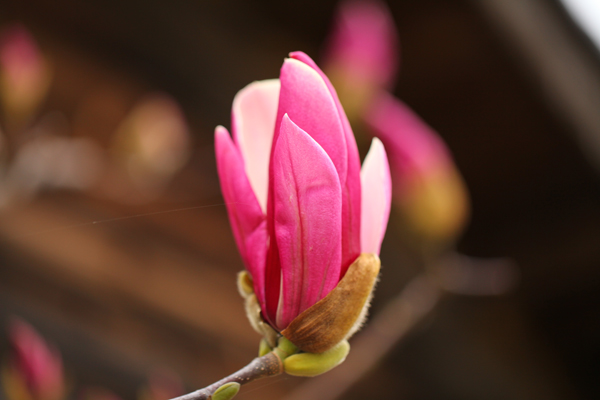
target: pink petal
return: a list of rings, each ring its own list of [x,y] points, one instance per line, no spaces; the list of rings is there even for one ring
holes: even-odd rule
[[[233,103],[232,112],[232,131],[235,142],[241,153],[245,164],[245,168],[249,181],[262,209],[266,213],[268,186],[268,169],[278,107],[280,84],[278,79],[253,82],[237,93]]]
[[[55,395],[61,391],[63,383],[63,372],[62,359],[59,353],[44,340],[35,329],[25,322],[17,319],[10,322],[9,330],[9,334],[15,354],[14,364],[25,379],[26,383],[33,392],[34,397],[39,398]]]
[[[293,122],[285,114],[281,124],[280,134],[273,153],[274,230],[279,252],[281,268],[281,291],[276,318],[276,326],[282,330],[298,315],[328,294],[338,284],[341,258],[341,189],[334,165],[321,146]]]
[[[253,277],[256,294],[261,306],[264,302],[264,274],[267,240],[266,217],[261,208],[247,178],[241,154],[235,146],[226,129],[219,125],[215,131],[215,146],[218,172],[222,190],[234,236],[243,260],[249,272]]]
[[[44,58],[30,32],[20,24],[16,23],[11,25],[0,33],[0,66],[10,78],[13,85],[24,86],[30,86],[36,84],[45,72]]]
[[[342,263],[341,276],[343,277],[348,268],[360,254],[360,212],[361,208],[360,161],[358,150],[352,129],[334,88],[330,81],[322,71],[310,57],[302,52],[293,52],[289,56],[306,64],[315,70],[321,77],[325,83],[335,103],[344,131],[347,153],[347,175],[345,181],[341,181],[342,187]]]
[[[280,76],[281,86],[276,127],[275,142],[277,141],[278,129],[284,114],[288,114],[289,118],[311,136],[325,151],[333,163],[340,178],[340,182],[345,182],[347,174],[347,153],[344,129],[334,100],[325,82],[316,70],[303,62],[293,59],[286,59],[282,67]]]
[[[393,86],[398,70],[398,35],[393,18],[388,8],[382,1],[342,1],[338,9],[334,26],[326,47],[325,56],[325,64],[330,68],[342,68],[347,72],[349,77],[353,77],[358,80],[369,81],[383,88],[389,89]]]
[[[379,255],[381,245],[386,229],[390,211],[391,199],[391,183],[390,172],[386,153],[383,145],[379,139],[374,138],[372,142],[371,147],[364,161],[361,173],[362,192],[361,233],[361,248],[363,253],[374,253]]]

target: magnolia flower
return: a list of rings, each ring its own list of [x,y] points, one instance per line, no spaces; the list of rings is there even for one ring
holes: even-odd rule
[[[358,152],[351,128],[333,87],[325,75],[305,53],[294,52],[283,63],[279,80],[269,80],[252,83],[238,93],[233,101],[232,118],[233,141],[224,127],[217,127],[215,134],[217,165],[223,193],[237,245],[252,279],[253,291],[265,322],[303,350],[318,353],[330,348],[352,333],[370,294],[379,269],[378,255],[386,227],[390,209],[391,185],[386,153],[381,142],[375,138],[361,170]]]
[[[352,121],[359,116],[361,111],[370,101],[375,92],[382,89],[387,90],[391,89],[395,82],[399,65],[398,36],[392,16],[385,3],[378,1],[351,0],[341,2],[335,15],[333,26],[325,46],[323,57],[324,61],[323,65],[339,94],[343,104]]]
[[[59,400],[64,398],[65,391],[62,361],[61,357],[57,350],[49,346],[41,336],[28,324],[20,320],[16,320],[10,325],[9,336],[14,353],[10,366],[5,372],[3,381],[9,400]]]
[[[401,211],[403,226],[407,227],[414,234],[432,244],[447,244],[457,238],[464,228],[469,217],[469,199],[467,189],[447,147],[439,135],[415,114],[407,105],[386,92],[381,92],[365,114],[365,120],[374,135],[382,140],[389,152],[393,184],[394,203]]]

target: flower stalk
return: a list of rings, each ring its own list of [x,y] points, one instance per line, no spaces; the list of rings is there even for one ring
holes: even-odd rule
[[[230,399],[238,393],[236,389],[232,396],[218,398],[212,397],[221,387],[229,388],[233,385],[224,386],[231,383],[236,383],[240,385],[246,384],[264,378],[278,375],[284,372],[283,363],[279,355],[274,351],[261,357],[257,357],[247,365],[236,372],[206,387],[182,396],[175,398],[171,400],[206,400],[210,399],[219,400]]]
[[[206,387],[182,396],[170,400],[229,400],[235,396],[239,390],[240,386],[257,380],[269,377],[276,376],[285,372],[285,359],[298,353],[299,349],[287,339],[280,337],[277,346],[273,350],[262,356],[255,358],[247,365],[236,372]]]

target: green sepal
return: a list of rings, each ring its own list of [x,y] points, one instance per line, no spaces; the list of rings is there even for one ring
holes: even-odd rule
[[[230,400],[239,392],[240,388],[240,384],[236,382],[231,382],[221,386],[216,390],[212,396],[212,400]]]
[[[262,338],[259,345],[259,357],[261,357],[267,354],[273,350],[269,345],[266,339]]]
[[[343,362],[349,352],[350,348],[348,341],[343,340],[328,351],[321,353],[300,353],[289,356],[283,360],[285,372],[290,375],[296,376],[311,377],[319,375],[332,369]]]

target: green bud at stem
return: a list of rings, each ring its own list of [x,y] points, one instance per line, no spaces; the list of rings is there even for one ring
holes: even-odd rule
[[[212,400],[230,400],[239,392],[240,388],[240,384],[236,382],[230,382],[219,387],[212,396]]]
[[[321,353],[301,353],[292,355],[284,359],[284,369],[287,374],[295,376],[311,377],[319,375],[332,369],[343,362],[349,352],[350,348],[348,341],[343,340],[328,351]]]
[[[269,345],[266,340],[267,339],[261,339],[259,346],[259,357],[261,357],[267,354],[273,350]]]
[[[298,347],[286,338],[282,336],[278,340],[278,346],[272,351],[282,360],[286,359],[289,356],[298,352]]]

